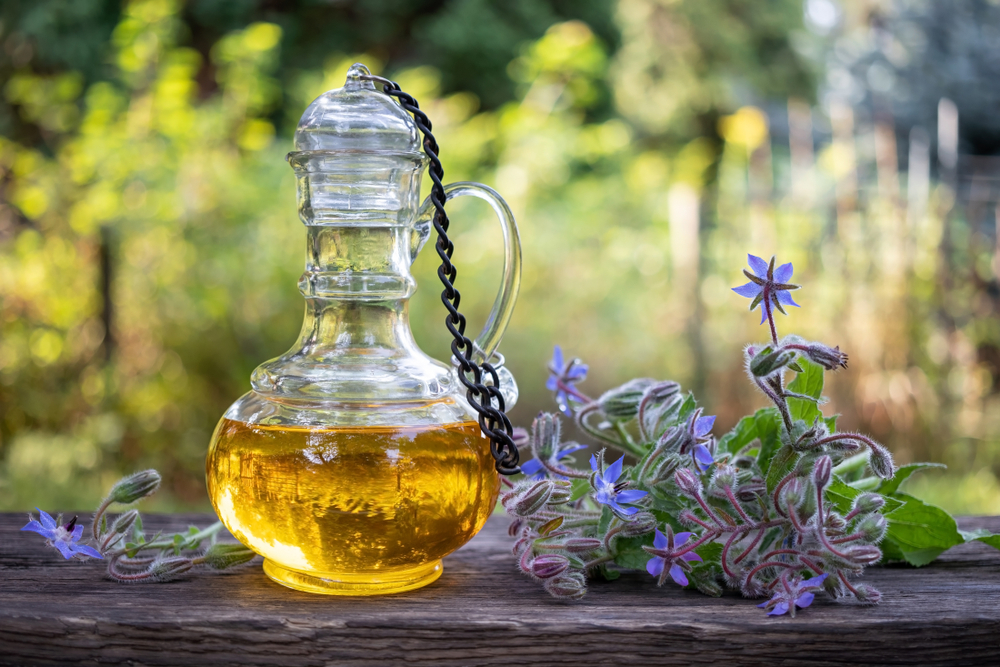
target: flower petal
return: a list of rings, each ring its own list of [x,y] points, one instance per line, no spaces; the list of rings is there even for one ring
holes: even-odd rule
[[[84,530],[82,523],[75,526],[71,535],[71,542],[77,542],[81,538]]]
[[[558,374],[561,374],[564,368],[564,360],[563,353],[560,346],[556,344],[551,361],[551,365],[554,372]]]
[[[590,464],[592,471],[597,472],[598,470],[598,465],[596,457],[596,455],[592,455],[590,458]]]
[[[673,564],[669,571],[671,578],[678,584],[682,586],[687,586],[689,582],[682,568],[678,564]]]
[[[766,278],[768,271],[768,262],[759,257],[749,254],[748,255],[748,262],[755,275],[756,275],[760,278]]]
[[[99,559],[103,559],[103,556],[97,550],[90,546],[86,545],[72,545],[72,551],[76,554],[82,554],[89,557]]]
[[[582,380],[587,375],[589,368],[587,364],[575,363],[565,376],[569,379],[576,380]]]
[[[646,569],[649,574],[657,578],[662,573],[664,566],[664,559],[659,557],[653,557],[647,562]]]
[[[562,459],[576,452],[587,448],[587,445],[579,444],[577,443],[563,449],[559,452],[556,458],[558,459]]]
[[[716,420],[716,416],[705,416],[697,419],[694,426],[694,433],[696,437],[702,437],[710,433]]]
[[[53,540],[52,546],[58,549],[65,559],[71,559],[73,555],[73,546],[63,541],[57,540]]]
[[[674,542],[673,547],[678,548],[684,545],[688,540],[692,534],[691,532],[679,532],[674,535]]]
[[[766,321],[767,317],[767,309],[763,307],[761,309],[761,321],[760,323],[761,325]]]
[[[621,458],[606,469],[603,478],[605,482],[611,484],[615,483],[622,473],[624,455]]]
[[[550,375],[546,382],[546,388],[551,391],[555,391],[558,387],[558,381],[555,375]]]
[[[540,472],[543,467],[541,463],[538,459],[532,459],[520,465],[522,474],[530,476]]]
[[[29,523],[20,530],[23,531],[30,531],[35,532],[51,540],[53,531],[54,530],[46,528],[36,520],[32,519]]]
[[[733,288],[731,290],[746,298],[754,298],[764,289],[752,282],[749,282],[744,285]]]
[[[658,549],[666,549],[668,545],[668,541],[666,536],[658,529],[656,528],[654,538],[654,547]]]
[[[641,499],[647,495],[647,492],[635,489],[629,489],[617,493],[616,501],[622,503],[633,503]]]
[[[693,551],[689,551],[681,556],[682,559],[689,562],[694,561],[702,562],[702,558],[698,554]]]
[[[799,304],[795,303],[789,292],[785,290],[777,290],[776,297],[778,302],[783,305],[788,305],[798,307],[800,307]]]
[[[624,516],[631,516],[639,511],[639,509],[635,507],[624,507],[615,502],[616,501],[611,501],[607,503],[613,510]]]
[[[829,573],[824,573],[824,574],[816,576],[810,579],[806,580],[802,582],[803,585],[816,586],[820,586],[829,575]]]
[[[787,602],[781,602],[776,605],[772,611],[768,613],[768,616],[773,616],[782,615],[788,612],[789,606]]]
[[[792,263],[786,263],[775,269],[774,276],[774,281],[778,283],[788,283],[793,274],[793,267]]]
[[[45,528],[52,529],[56,528],[56,522],[51,515],[44,511],[39,508],[35,508],[38,510],[40,517],[40,522]]]
[[[806,592],[801,594],[795,601],[796,605],[800,608],[804,608],[809,606],[813,602],[814,598],[814,594],[810,592]]]

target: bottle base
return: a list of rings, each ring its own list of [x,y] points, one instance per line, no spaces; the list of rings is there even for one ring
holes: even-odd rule
[[[287,568],[265,558],[263,568],[265,573],[269,578],[277,583],[290,588],[311,593],[331,595],[360,596],[384,595],[404,592],[420,588],[437,580],[443,572],[443,563],[439,560],[414,568],[392,570],[381,573],[359,574],[319,573],[310,574]]]

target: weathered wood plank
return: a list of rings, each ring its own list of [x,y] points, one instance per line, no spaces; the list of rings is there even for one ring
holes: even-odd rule
[[[551,598],[515,571],[502,518],[495,517],[474,541],[446,560],[443,578],[425,589],[398,596],[367,598],[320,597],[286,589],[267,580],[258,564],[232,573],[212,574],[162,585],[122,586],[104,580],[100,563],[66,563],[36,535],[16,532],[25,522],[20,515],[0,516],[0,665],[273,665],[476,665],[527,664],[712,665],[729,656],[738,665],[996,665],[1000,651],[1000,553],[982,544],[961,545],[927,568],[887,567],[871,569],[865,578],[882,590],[885,602],[877,608],[846,607],[819,600],[797,619],[767,617],[751,602],[731,593],[717,600],[671,586],[658,590],[648,576],[630,575],[608,584],[596,583],[583,601],[569,604]],[[150,516],[146,523],[151,529],[172,529],[212,520],[204,516]],[[1000,528],[1000,518],[965,519],[962,526]]]

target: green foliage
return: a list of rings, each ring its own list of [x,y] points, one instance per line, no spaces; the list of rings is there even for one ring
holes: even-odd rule
[[[788,386],[788,392],[810,397],[814,400],[798,398],[790,398],[788,402],[791,415],[794,420],[801,420],[808,424],[812,424],[818,418],[823,418],[823,415],[817,404],[822,398],[822,393],[824,385],[824,368],[806,359],[801,359],[797,362],[803,369]]]

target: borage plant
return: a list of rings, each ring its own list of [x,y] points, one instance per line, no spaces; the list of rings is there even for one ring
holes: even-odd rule
[[[770,329],[770,343],[748,345],[743,352],[749,380],[773,405],[741,419],[733,430],[718,439],[712,435],[714,422],[676,382],[635,379],[592,399],[577,387],[586,377],[588,367],[577,359],[565,360],[559,346],[554,351],[548,384],[562,413],[573,418],[579,429],[605,448],[590,458],[590,471],[573,467],[573,454],[586,446],[562,440],[560,417],[541,412],[528,432],[518,428],[517,440],[535,455],[522,466],[526,478],[510,486],[501,502],[513,520],[509,528],[520,569],[556,597],[581,598],[592,575],[614,580],[622,570],[645,570],[661,585],[670,582],[718,597],[725,584],[751,598],[769,598],[761,605],[769,615],[794,615],[822,591],[837,601],[869,605],[879,603],[880,591],[856,580],[866,567],[882,560],[902,560],[918,566],[928,563],[949,547],[975,538],[1000,548],[1000,535],[961,532],[949,514],[899,491],[900,482],[929,463],[895,467],[886,448],[863,434],[837,431],[836,417],[822,414],[824,373],[846,367],[849,357],[838,348],[793,336],[778,337],[774,311],[793,305],[792,264],[776,266],[750,254],[747,284],[733,290],[751,300],[750,310],[759,308]],[[618,450],[620,456],[611,463],[608,449]]]
[[[95,512],[87,544],[84,540],[85,527],[74,517],[64,524],[61,515],[55,518],[41,509],[37,519],[30,515],[28,524],[20,530],[36,532],[46,538],[48,545],[57,549],[64,558],[80,560],[101,559],[107,561],[107,574],[110,579],[123,583],[163,582],[172,580],[198,567],[221,570],[248,563],[257,555],[241,544],[215,542],[223,527],[220,521],[202,530],[192,525],[187,531],[167,536],[159,534],[147,539],[138,510],[130,509],[111,518],[107,511],[115,505],[131,505],[153,494],[159,487],[161,479],[156,470],[146,470],[124,478],[116,483]]]

